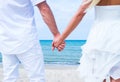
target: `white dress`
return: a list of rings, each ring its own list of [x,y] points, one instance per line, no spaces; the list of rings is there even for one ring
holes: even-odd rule
[[[84,78],[85,78],[85,82],[103,82],[103,80],[109,77],[116,79],[120,78],[120,5],[115,5],[113,6],[95,6],[95,21],[92,28],[91,29],[88,37],[87,40],[86,44],[82,46],[82,56],[80,60],[80,67],[79,65],[78,71],[80,71],[80,76]]]

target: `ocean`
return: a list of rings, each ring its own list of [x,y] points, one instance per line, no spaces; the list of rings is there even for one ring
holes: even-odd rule
[[[81,46],[87,41],[85,40],[66,40],[66,46],[64,50],[60,52],[58,51],[57,50],[57,49],[53,51],[51,50],[51,46],[52,40],[40,40],[40,42],[43,52],[45,64],[60,64],[71,65],[75,65],[79,64],[79,62],[81,55]],[[0,62],[2,62],[2,58],[0,54]]]

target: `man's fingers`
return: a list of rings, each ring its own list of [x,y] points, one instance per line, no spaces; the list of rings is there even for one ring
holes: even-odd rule
[[[53,41],[52,43],[52,50],[53,52],[55,48],[54,43]]]
[[[54,51],[55,47],[52,46],[52,51]]]

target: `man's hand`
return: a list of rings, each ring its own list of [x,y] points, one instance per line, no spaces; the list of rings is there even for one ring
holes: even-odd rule
[[[53,51],[56,47],[58,51],[62,51],[63,50],[65,46],[65,42],[60,40],[60,34],[57,34],[54,38],[53,42],[52,43],[52,49]],[[57,43],[58,42],[60,43]]]

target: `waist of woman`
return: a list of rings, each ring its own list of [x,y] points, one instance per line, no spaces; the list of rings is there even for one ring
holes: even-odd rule
[[[114,21],[119,20],[120,22],[120,5],[111,5],[109,6],[95,6],[95,19],[98,20],[105,20]]]

